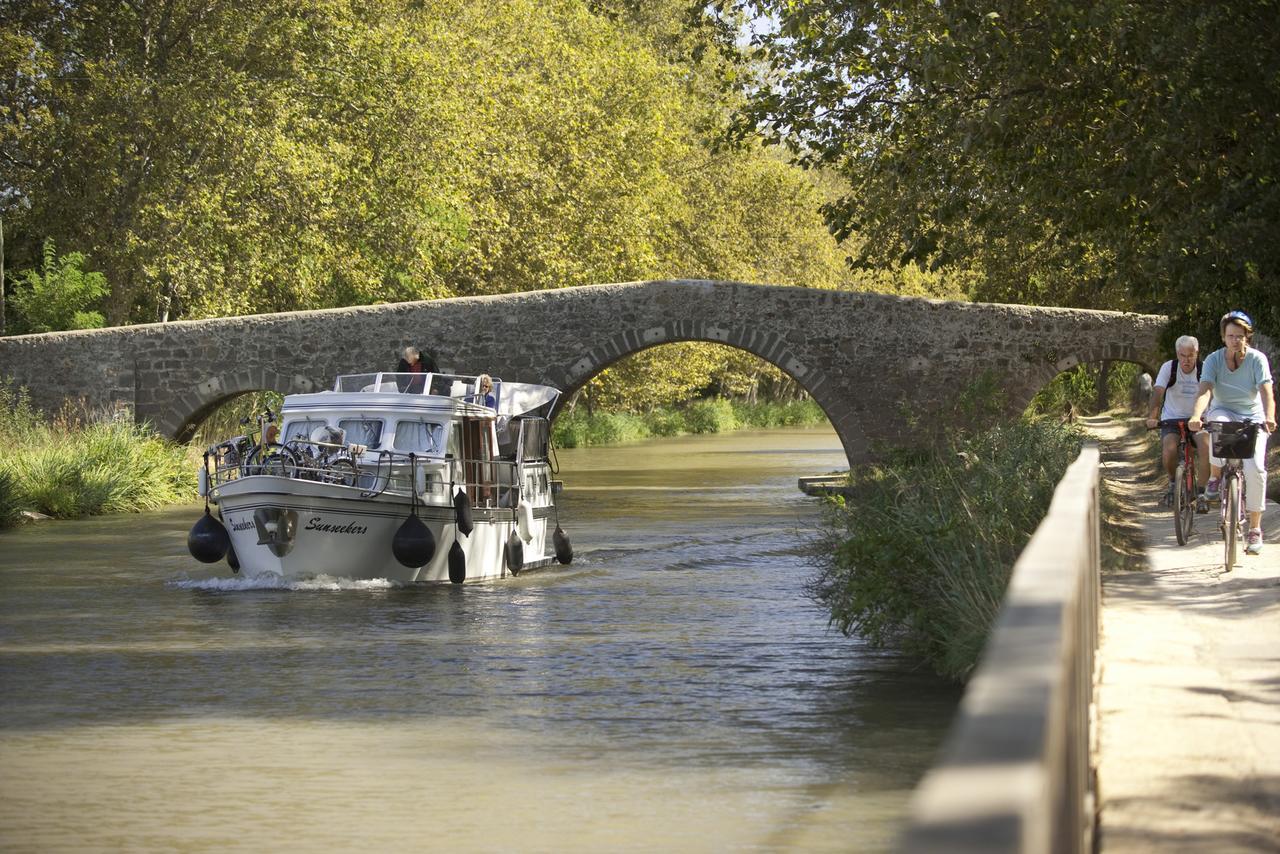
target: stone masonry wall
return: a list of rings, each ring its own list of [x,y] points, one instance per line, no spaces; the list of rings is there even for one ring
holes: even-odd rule
[[[410,343],[433,350],[443,371],[492,374],[503,379],[549,383],[571,393],[609,364],[650,346],[685,340],[717,341],[747,350],[783,369],[811,393],[833,423],[851,460],[864,459],[878,444],[899,445],[954,421],[959,395],[977,377],[987,371],[1004,395],[999,417],[1022,410],[1034,394],[1059,372],[1081,363],[1108,360],[1134,361],[1150,370],[1160,363],[1157,341],[1164,317],[1056,308],[954,302],[794,287],[679,280],[592,286],[513,294],[0,338],[0,374],[28,387],[37,406],[54,412],[69,398],[96,407],[128,406],[167,435],[185,440],[214,408],[238,394],[265,388],[287,393],[330,388],[335,374],[394,369],[400,348]]]

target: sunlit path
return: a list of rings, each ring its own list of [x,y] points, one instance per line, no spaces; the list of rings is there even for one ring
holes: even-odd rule
[[[1098,695],[1100,827],[1101,851],[1280,851],[1280,541],[1280,507],[1269,503],[1263,524],[1269,540],[1261,556],[1242,556],[1238,568],[1225,574],[1215,514],[1196,516],[1194,539],[1182,548],[1177,545],[1169,512],[1155,506],[1155,487],[1115,466],[1120,487],[1152,492],[1141,518],[1149,563],[1145,571],[1114,573],[1104,579],[1100,682]]]

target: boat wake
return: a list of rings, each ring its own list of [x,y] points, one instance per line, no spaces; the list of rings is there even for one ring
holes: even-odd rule
[[[321,575],[313,578],[287,579],[281,576],[267,573],[252,577],[176,578],[166,582],[166,586],[176,589],[216,592],[232,592],[270,590],[309,591],[382,590],[413,586],[387,579],[352,579]]]

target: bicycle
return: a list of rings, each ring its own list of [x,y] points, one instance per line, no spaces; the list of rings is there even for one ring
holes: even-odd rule
[[[296,439],[289,442],[283,449],[295,459],[303,478],[325,483],[349,486],[355,486],[359,478],[357,458],[365,450],[364,446],[343,444],[341,432],[329,434],[330,441]]]
[[[1178,462],[1175,473],[1173,498],[1171,508],[1173,513],[1175,534],[1179,545],[1184,545],[1190,540],[1196,513],[1197,491],[1196,487],[1194,445],[1187,427],[1187,419],[1166,419],[1159,422],[1158,427],[1177,427],[1179,431]]]
[[[233,471],[237,477],[258,473],[262,464],[255,462],[261,456],[262,438],[277,416],[268,409],[255,416],[246,416],[240,419],[240,425],[245,427],[256,420],[257,429],[224,441],[211,447],[210,451],[215,461],[215,470],[223,476],[229,476]]]
[[[1245,420],[1244,422],[1206,422],[1205,427],[1212,434],[1214,456],[1224,460],[1220,478],[1220,526],[1224,541],[1224,563],[1226,572],[1231,572],[1237,560],[1238,541],[1244,536],[1245,513],[1243,508],[1245,497],[1245,484],[1243,470],[1243,460],[1253,457],[1259,424]]]
[[[248,452],[241,467],[241,475],[248,476],[260,474],[293,478],[296,474],[298,462],[292,453],[283,445],[277,442],[278,428],[274,423],[278,415],[268,410],[256,416],[259,439]],[[251,420],[247,417],[241,420],[241,424],[247,424]]]

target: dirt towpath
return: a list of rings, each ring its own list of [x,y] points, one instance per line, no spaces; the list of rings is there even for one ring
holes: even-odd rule
[[[1102,442],[1105,479],[1129,502],[1128,521],[1140,524],[1145,543],[1145,565],[1110,571],[1104,579],[1098,703],[1098,747],[1101,852],[1237,852],[1280,851],[1280,508],[1269,502],[1262,522],[1267,541],[1260,556],[1241,556],[1238,568],[1225,574],[1215,514],[1197,516],[1193,539],[1185,546],[1177,546],[1169,511],[1156,506],[1163,479],[1149,464],[1149,445],[1124,425],[1101,418],[1089,424]]]

